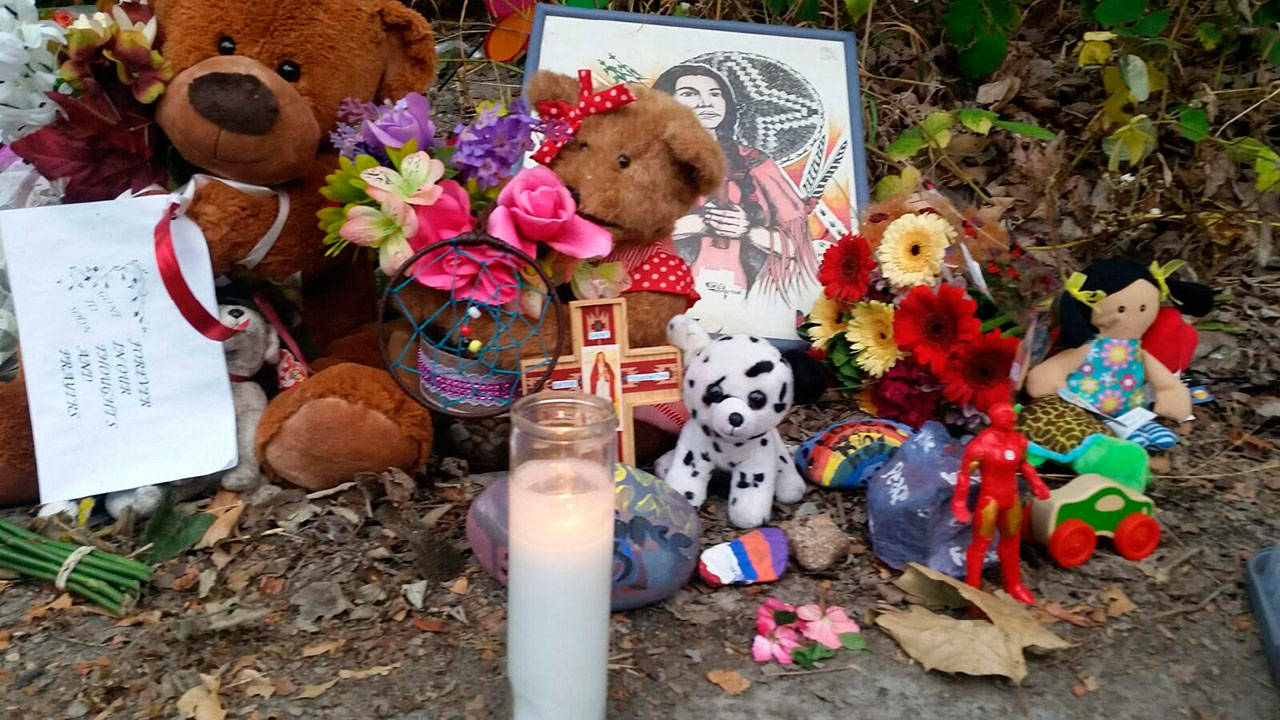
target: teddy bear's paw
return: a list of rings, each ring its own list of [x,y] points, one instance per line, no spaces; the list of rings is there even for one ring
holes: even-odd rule
[[[428,413],[404,393],[384,371],[346,362],[326,369],[271,401],[259,422],[256,446],[264,471],[312,491],[333,487],[362,472],[377,472],[393,466],[412,472],[423,464],[431,449],[432,427]]]

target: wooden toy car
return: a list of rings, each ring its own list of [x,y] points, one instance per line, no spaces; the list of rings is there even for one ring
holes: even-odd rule
[[[1047,547],[1051,557],[1062,567],[1073,567],[1084,563],[1093,555],[1099,535],[1111,537],[1119,555],[1134,561],[1147,557],[1159,546],[1161,532],[1159,524],[1153,517],[1155,506],[1151,499],[1100,475],[1089,474],[1079,476],[1064,486],[1052,491],[1049,500],[1031,500],[1027,531],[1031,537]]]

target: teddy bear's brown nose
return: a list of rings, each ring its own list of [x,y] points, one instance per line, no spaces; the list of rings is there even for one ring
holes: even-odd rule
[[[265,135],[272,129],[279,113],[279,104],[273,93],[254,76],[240,73],[223,73],[215,72],[203,75],[193,80],[188,89],[188,97],[192,106],[198,114],[223,129],[233,133],[249,135]]]

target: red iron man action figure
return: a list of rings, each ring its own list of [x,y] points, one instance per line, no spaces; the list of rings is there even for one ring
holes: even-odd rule
[[[1028,605],[1033,603],[1034,597],[1021,582],[1019,549],[1023,518],[1022,507],[1018,489],[1018,472],[1026,479],[1037,499],[1048,499],[1050,492],[1026,457],[1028,439],[1014,428],[1016,414],[1010,403],[998,403],[987,411],[992,424],[982,431],[966,446],[952,501],[952,513],[959,523],[973,522],[973,538],[966,554],[966,584],[980,588],[984,556],[998,529],[1001,535],[998,547],[1005,591],[1014,598]],[[981,484],[975,510],[976,518],[972,517],[967,505],[971,474],[977,468],[981,475]]]

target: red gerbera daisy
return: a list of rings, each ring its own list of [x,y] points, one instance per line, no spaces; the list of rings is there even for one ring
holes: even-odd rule
[[[951,402],[960,406],[971,403],[979,410],[984,412],[994,402],[1009,402],[1012,390],[1010,370],[1020,343],[1016,337],[1003,337],[999,330],[992,330],[960,348],[952,356],[941,378],[944,382],[944,395]]]
[[[867,241],[862,235],[846,235],[825,252],[818,274],[818,279],[829,298],[840,299],[850,302],[862,300],[866,292],[870,278],[870,272],[876,265]]]
[[[939,375],[947,368],[949,356],[957,349],[975,340],[981,332],[981,322],[973,315],[978,305],[963,290],[943,283],[936,292],[925,286],[914,287],[902,301],[895,315],[894,334],[900,348],[913,354],[916,361]]]

